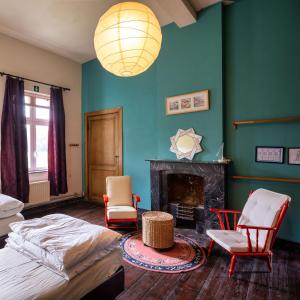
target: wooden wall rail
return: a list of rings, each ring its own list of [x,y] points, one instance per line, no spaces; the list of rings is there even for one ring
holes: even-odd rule
[[[269,119],[253,120],[249,120],[235,121],[234,120],[233,125],[236,129],[238,126],[239,125],[253,124],[266,123],[274,123],[285,122],[300,121],[300,117],[288,117],[286,118],[281,118]]]
[[[264,177],[248,176],[239,176],[235,175],[237,176],[232,176],[232,179],[237,180],[250,180],[265,181],[282,182],[296,183],[300,183],[300,179],[296,179],[282,178]]]

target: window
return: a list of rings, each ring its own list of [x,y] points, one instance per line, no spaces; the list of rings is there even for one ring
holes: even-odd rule
[[[47,171],[48,167],[48,132],[49,118],[50,102],[49,96],[30,92],[25,92],[25,107],[26,125],[27,131],[28,153],[28,167],[30,172],[41,171]]]

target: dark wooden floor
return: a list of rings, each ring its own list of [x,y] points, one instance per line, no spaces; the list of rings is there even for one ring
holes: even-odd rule
[[[146,271],[132,266],[124,262],[125,270],[125,291],[118,298],[118,300],[149,299],[157,300],[162,299],[176,299],[180,300],[199,299],[267,299],[271,300],[276,299],[300,299],[300,244],[283,241],[277,241],[275,245],[273,264],[273,272],[268,274],[266,263],[260,259],[239,259],[236,266],[236,272],[230,280],[227,275],[230,257],[220,248],[215,247],[212,254],[204,265],[198,269],[190,272],[178,274],[169,274]],[[59,212],[83,219],[92,223],[97,224],[104,225],[104,215],[103,208],[87,203],[77,203],[70,207],[56,208],[54,212]],[[199,243],[203,245],[204,241],[202,236],[198,235],[194,230],[188,229],[176,229],[177,232],[183,233],[198,240]],[[35,216],[43,216],[42,212]]]

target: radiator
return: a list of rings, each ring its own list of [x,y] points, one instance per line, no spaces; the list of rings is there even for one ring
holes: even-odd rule
[[[29,203],[38,203],[48,201],[50,201],[50,186],[49,181],[39,181],[35,182],[31,182],[30,184],[29,195]]]

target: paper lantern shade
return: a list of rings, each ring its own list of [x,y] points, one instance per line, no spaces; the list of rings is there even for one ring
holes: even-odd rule
[[[128,77],[137,75],[145,71],[151,66],[158,56],[161,46],[162,37],[160,25],[152,10],[143,4],[135,2],[123,2],[113,6],[101,16],[95,31],[94,41],[94,45],[97,56],[102,66],[108,71],[118,76]]]

